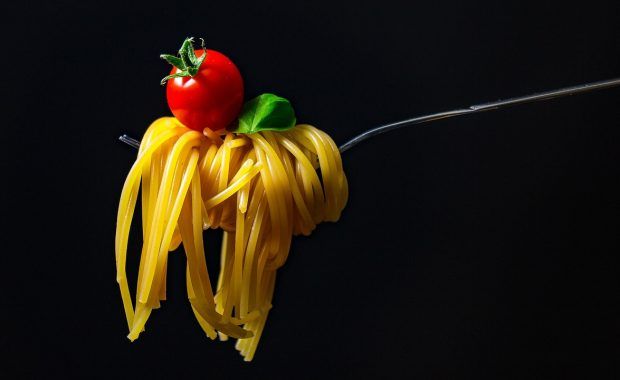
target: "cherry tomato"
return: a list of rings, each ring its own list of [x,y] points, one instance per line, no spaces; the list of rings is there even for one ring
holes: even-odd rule
[[[202,132],[204,128],[216,130],[228,127],[238,115],[242,106],[244,95],[244,87],[242,78],[238,69],[230,59],[221,53],[207,49],[205,58],[194,76],[188,76],[172,78],[167,81],[167,102],[174,116],[188,128]],[[206,53],[203,49],[194,49],[195,55],[199,57]],[[171,75],[179,73],[180,69],[173,67]]]

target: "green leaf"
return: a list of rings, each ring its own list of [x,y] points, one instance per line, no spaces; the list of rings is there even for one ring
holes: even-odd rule
[[[205,49],[203,53],[199,58],[195,58],[195,62],[196,71],[198,71],[198,70],[202,64],[205,59],[207,54],[206,50]],[[195,57],[195,53],[194,56]]]
[[[187,68],[181,59],[172,55],[164,54],[163,54],[159,57],[165,60],[169,63],[177,68],[182,71],[187,69]]]
[[[292,128],[296,123],[296,119],[294,111],[290,103],[287,99],[269,93],[265,93],[245,103],[239,117],[239,124],[235,132],[249,134],[265,130],[283,131]]]
[[[186,71],[180,71],[176,73],[169,75],[165,77],[161,80],[160,84],[163,85],[169,80],[175,78],[182,77],[186,77],[191,75]]]
[[[194,66],[195,62],[195,55],[193,47],[193,37],[185,39],[179,51],[179,55],[185,66],[189,68],[189,67]]]

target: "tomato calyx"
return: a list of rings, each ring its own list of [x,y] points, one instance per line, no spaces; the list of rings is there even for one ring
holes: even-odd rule
[[[163,85],[170,79],[181,77],[194,77],[198,72],[202,63],[206,57],[207,51],[205,47],[204,39],[200,38],[202,42],[201,46],[204,52],[200,57],[197,58],[193,47],[194,37],[190,37],[185,39],[179,51],[179,57],[167,54],[161,54],[160,57],[178,69],[180,71],[165,77],[161,80],[161,85]]]

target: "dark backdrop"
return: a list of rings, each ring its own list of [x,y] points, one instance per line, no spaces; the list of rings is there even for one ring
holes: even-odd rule
[[[620,126],[619,89],[448,120],[383,135],[350,150],[343,157],[352,195],[339,223],[321,224],[310,238],[295,238],[289,261],[279,273],[273,309],[254,362],[244,364],[232,344],[208,341],[194,320],[185,292],[183,253],[171,255],[167,300],[150,318],[146,332],[133,345],[126,339],[127,329],[115,278],[113,242],[118,197],[136,152],[116,140],[123,131],[139,138],[151,121],[169,112],[159,80],[170,69],[157,55],[175,52],[185,36],[205,37],[208,47],[224,52],[236,62],[245,78],[247,97],[271,91],[291,99],[300,121],[316,124],[340,143],[372,126],[425,113],[557,87],[620,76],[620,5],[588,1],[579,5],[493,1],[426,1],[359,3],[313,2],[307,5],[263,0],[248,4],[205,1],[170,3],[161,6],[79,2],[16,2],[3,12],[4,93],[12,99],[5,103],[1,156],[3,220],[2,282],[2,372],[23,377],[88,376],[237,378],[526,378],[617,377],[620,337],[618,236],[620,211]],[[219,243],[214,234],[209,234],[211,253]],[[130,244],[135,255],[140,241]]]

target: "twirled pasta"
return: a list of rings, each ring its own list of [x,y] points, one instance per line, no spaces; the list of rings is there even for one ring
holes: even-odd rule
[[[277,132],[264,131],[248,135],[206,130],[203,134],[187,129],[173,117],[157,119],[144,134],[137,158],[127,177],[122,191],[118,213],[115,248],[116,252],[117,277],[129,328],[129,339],[135,340],[143,330],[152,310],[158,308],[166,293],[166,269],[168,252],[177,248],[182,241],[187,258],[187,290],[193,311],[201,327],[210,338],[225,340],[230,336],[238,339],[236,346],[246,361],[252,360],[270,309],[277,269],[286,262],[293,234],[309,235],[319,221],[337,221],[347,201],[348,189],[338,148],[327,134],[309,125],[299,125],[287,131]],[[138,275],[135,308],[132,301],[125,269],[129,231],[141,186],[143,245]],[[203,228],[223,228],[223,235],[219,279],[214,293],[208,276],[203,243]]]

